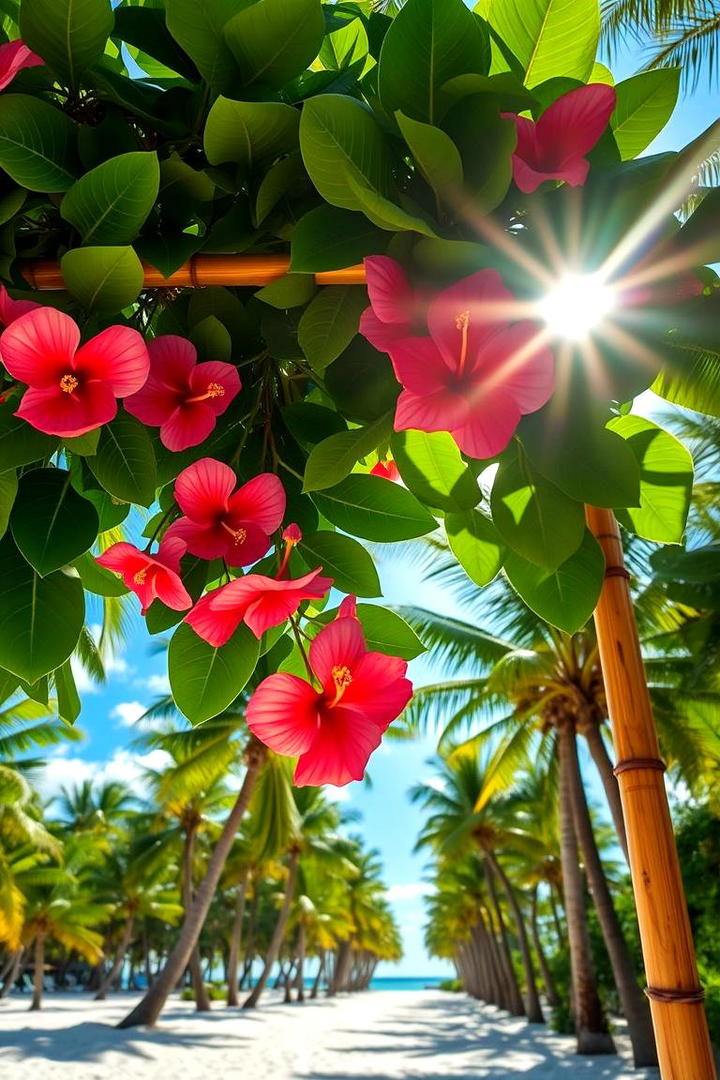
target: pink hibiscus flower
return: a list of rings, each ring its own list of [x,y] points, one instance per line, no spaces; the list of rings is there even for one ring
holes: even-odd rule
[[[236,490],[237,476],[229,466],[211,458],[203,458],[183,470],[177,478],[174,491],[176,500],[184,515],[168,528],[165,537],[179,537],[186,542],[189,553],[205,559],[223,558],[229,566],[246,566],[260,559],[270,548],[270,535],[278,529],[285,513],[286,497],[281,481],[273,473],[260,474]]]
[[[394,460],[389,458],[384,461],[378,461],[370,471],[372,475],[378,476],[389,480],[396,483],[401,481],[400,473],[397,465]]]
[[[395,373],[403,388],[398,400],[394,425],[396,430],[450,431],[462,452],[480,459],[494,456],[506,447],[522,415],[536,410],[546,403],[554,389],[552,353],[542,344],[536,324],[529,321],[511,323],[510,317],[517,302],[495,270],[485,269],[438,293],[428,306],[427,321],[430,337],[413,337],[394,341],[388,349]]]
[[[137,331],[123,326],[109,327],[80,347],[80,329],[71,316],[49,307],[39,307],[15,319],[0,337],[0,357],[8,372],[15,378],[28,385],[16,414],[44,433],[67,437],[79,436],[112,420],[117,412],[117,399],[135,393],[145,382],[149,369],[149,359],[144,340]]]
[[[149,345],[151,368],[149,377],[143,388],[125,402],[126,410],[147,425],[160,428],[160,440],[169,450],[177,452],[201,444],[213,430],[218,417],[224,413],[241,389],[241,381],[237,369],[231,364],[213,361],[197,363],[197,351],[190,341],[175,335],[157,337]]]
[[[28,300],[17,300],[11,297],[4,285],[0,285],[0,323],[6,327],[23,315],[42,306],[35,302]]]
[[[378,350],[386,352],[395,341],[412,335],[414,323],[422,306],[421,298],[409,284],[403,267],[392,258],[385,256],[371,256],[364,259],[367,286],[370,306],[362,313],[359,324],[359,332]]]
[[[310,645],[309,664],[322,689],[317,689],[306,680],[288,673],[276,673],[265,679],[254,692],[247,706],[247,721],[250,729],[260,741],[279,754],[299,757],[294,779],[297,786],[331,784],[339,786],[361,779],[370,756],[379,745],[390,723],[400,714],[412,695],[412,685],[406,677],[407,663],[402,659],[367,650],[360,622],[346,610],[342,616],[321,631]]]
[[[323,568],[319,567],[298,579],[280,580],[257,574],[250,574],[226,584],[202,597],[185,619],[200,637],[215,647],[225,645],[241,622],[245,622],[258,639],[269,629],[279,625],[296,612],[303,601],[323,598],[332,586],[332,579],[319,576]]]
[[[514,182],[523,193],[533,193],[545,180],[562,180],[572,186],[584,185],[590,166],[585,156],[597,143],[605,130],[616,105],[616,91],[611,87],[601,83],[576,88],[563,95],[545,110],[537,122],[514,114],[502,114],[515,120],[517,131],[517,145],[512,158]]]
[[[141,602],[141,613],[144,615],[154,600],[158,599],[172,609],[182,611],[192,606],[192,599],[185,588],[179,575],[181,558],[186,552],[186,544],[179,539],[165,537],[154,556],[127,542],[116,543],[95,559],[98,564],[121,575],[124,584],[137,595]]]
[[[24,69],[44,65],[44,60],[29,49],[22,40],[15,40],[0,45],[0,90],[5,89],[20,71]]]

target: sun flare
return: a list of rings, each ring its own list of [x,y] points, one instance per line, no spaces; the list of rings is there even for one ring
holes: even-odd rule
[[[538,304],[538,314],[553,335],[564,339],[578,341],[587,338],[591,330],[599,325],[615,306],[615,298],[612,290],[606,285],[598,274],[566,273],[556,285]]]

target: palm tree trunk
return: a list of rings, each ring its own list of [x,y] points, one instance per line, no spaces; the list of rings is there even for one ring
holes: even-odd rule
[[[324,974],[326,963],[326,954],[324,949],[321,954],[317,973],[313,985],[310,996],[311,1000],[317,999],[318,994],[323,974]]]
[[[0,999],[5,998],[10,992],[14,985],[19,973],[25,951],[23,947],[11,954],[8,964],[4,970],[4,982],[0,992]]]
[[[631,1039],[635,1068],[657,1065],[657,1053],[648,1002],[638,985],[632,961],[606,878],[595,839],[579,766],[576,743],[573,745],[571,792],[574,825],[585,867],[586,876],[597,913]]]
[[[249,870],[245,870],[243,874],[237,890],[234,918],[231,933],[230,949],[227,967],[227,983],[228,987],[227,1004],[230,1007],[238,1006],[239,1002],[238,995],[238,973],[246,899]]]
[[[186,829],[185,834],[182,858],[182,881],[183,905],[186,913],[190,910],[193,899],[193,865],[197,824],[193,823]],[[202,971],[201,959],[198,941],[192,949],[188,964],[196,1005],[196,1011],[210,1011],[211,1005]]]
[[[613,766],[599,724],[593,723],[584,727],[583,732],[585,736],[591,756],[600,776],[603,786],[619,844],[623,852],[627,864],[628,856],[627,838],[623,811],[618,783],[613,771]]]
[[[510,1015],[520,1016],[526,1014],[525,1008],[512,961],[512,957],[507,932],[494,881],[494,874],[491,864],[486,861],[487,869],[487,881],[499,932],[498,942],[499,956],[505,978],[509,1004],[508,1009]]]
[[[41,1009],[43,987],[44,965],[44,955],[45,935],[42,933],[38,933],[35,939],[34,948],[34,965],[33,996],[29,1011],[36,1011]]]
[[[501,883],[513,915],[523,967],[525,977],[527,1000],[527,1013],[528,1021],[532,1023],[545,1023],[539,998],[528,937],[522,913],[519,906],[515,892],[505,872],[492,851],[488,849],[484,852],[493,870],[497,875]]]
[[[102,983],[95,996],[95,1000],[105,1000],[108,992],[114,984],[116,979],[120,976],[126,953],[131,943],[134,926],[134,916],[130,915],[127,921],[119,947],[113,964],[110,971]]]
[[[545,988],[545,992],[548,1002],[552,1007],[556,1007],[560,1004],[560,1000],[551,971],[550,971],[540,937],[537,915],[537,885],[535,885],[532,892],[531,907],[531,927],[534,944]]]
[[[563,907],[563,900],[559,886],[550,884],[549,889],[549,900],[554,924],[557,937],[557,945],[559,950],[566,948],[566,937],[560,919],[555,894],[557,890],[561,908]]]
[[[253,737],[246,748],[246,772],[241,790],[209,860],[205,876],[198,889],[192,904],[186,914],[176,943],[168,958],[164,968],[141,1001],[117,1027],[124,1028],[140,1025],[154,1025],[169,995],[187,965],[191,953],[198,939],[236,834],[247,808],[266,754],[265,748]]]
[[[327,996],[334,996],[339,992],[345,989],[352,960],[352,948],[349,940],[341,942],[338,950],[333,972],[332,978],[327,990]]]
[[[152,970],[149,941],[147,917],[143,922],[143,936],[142,940],[143,946],[143,960],[145,976],[148,988],[152,987],[154,982],[154,978]]]
[[[280,951],[289,917],[294,895],[299,854],[298,850],[293,850],[290,855],[288,870],[288,874],[282,906],[278,917],[260,978],[243,1004],[243,1008],[254,1008],[258,1003]]]
[[[298,936],[298,954],[296,979],[297,991],[297,1001],[301,1003],[305,1002],[304,971],[306,944],[306,937],[305,926],[301,923],[299,927]]]
[[[592,961],[585,905],[585,892],[581,869],[578,861],[577,842],[573,818],[572,789],[573,759],[576,755],[574,731],[567,721],[557,727],[557,740],[560,769],[560,835],[565,907],[567,918],[571,965],[572,1000],[577,1040],[577,1054],[600,1054],[617,1052],[609,1030],[598,993]]]

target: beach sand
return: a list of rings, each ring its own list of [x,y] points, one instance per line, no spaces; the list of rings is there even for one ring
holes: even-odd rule
[[[534,1080],[629,1080],[658,1074],[653,1070],[633,1072],[626,1056],[607,1058],[584,1058],[573,1055],[573,1041],[516,1019],[509,1019],[467,998],[438,991],[390,991],[384,990],[291,1006],[272,1000],[254,1012],[229,1011],[219,1002],[210,1015],[196,1016],[190,1004],[172,1000],[157,1028],[119,1031],[113,1027],[138,996],[124,994],[99,1004],[82,995],[47,995],[46,1007],[40,1013],[28,1013],[29,997],[15,997],[0,1006],[0,1077],[10,1080],[120,1080],[398,1080],[503,1080],[521,1076]]]

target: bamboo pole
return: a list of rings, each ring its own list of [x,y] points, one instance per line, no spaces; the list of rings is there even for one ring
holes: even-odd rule
[[[287,274],[291,258],[287,255],[198,255],[182,265],[177,271],[167,278],[149,264],[143,262],[144,276],[144,288],[175,288],[213,286],[263,286]],[[59,261],[33,260],[22,264],[21,271],[28,284],[36,290],[51,291],[63,290],[65,286]],[[362,263],[347,268],[317,273],[313,276],[318,284],[365,284],[365,271]]]
[[[611,510],[586,507],[588,525],[602,547],[606,562],[605,580],[594,617],[617,761],[616,770],[626,824],[630,865],[654,1027],[662,1080],[714,1080],[716,1072],[703,1004],[703,991],[699,982],[691,931],[663,776],[665,766],[660,759],[657,738],[617,522]]]

